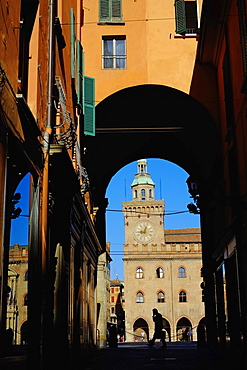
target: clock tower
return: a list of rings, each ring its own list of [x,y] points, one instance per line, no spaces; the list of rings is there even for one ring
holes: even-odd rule
[[[124,215],[125,233],[124,256],[124,284],[126,341],[130,342],[138,340],[140,341],[152,338],[154,330],[154,324],[152,318],[152,309],[156,307],[162,315],[164,327],[167,334],[167,341],[177,341],[179,330],[185,327],[193,328],[193,337],[196,341],[196,327],[204,315],[204,302],[200,299],[201,291],[200,284],[201,278],[200,273],[202,265],[201,256],[201,242],[200,229],[180,229],[164,230],[164,200],[155,200],[154,191],[155,185],[148,172],[147,159],[137,160],[137,172],[131,185],[133,200],[121,203]]]
[[[142,248],[140,246],[150,247],[153,245],[158,246],[164,243],[164,200],[155,200],[154,193],[155,184],[148,173],[148,167],[146,159],[137,160],[137,172],[131,185],[132,193],[132,201],[124,202],[122,204],[124,214],[125,228],[125,253],[128,249],[132,250],[136,247]]]

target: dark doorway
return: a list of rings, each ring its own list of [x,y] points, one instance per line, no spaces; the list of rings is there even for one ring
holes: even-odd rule
[[[176,331],[177,335],[177,341],[193,341],[192,329],[192,325],[189,319],[182,317],[177,323]]]

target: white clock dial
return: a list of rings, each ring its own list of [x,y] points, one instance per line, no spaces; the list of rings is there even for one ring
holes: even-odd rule
[[[148,221],[141,221],[135,226],[134,235],[137,240],[141,242],[148,242],[152,240],[154,236],[154,228],[152,224]]]

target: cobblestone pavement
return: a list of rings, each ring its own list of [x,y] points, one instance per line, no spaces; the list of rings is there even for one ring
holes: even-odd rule
[[[187,343],[184,342],[168,343],[166,349],[161,348],[161,344],[158,341],[153,348],[148,347],[146,343],[119,343],[117,348],[107,348],[103,350],[98,350],[91,360],[82,367],[83,370],[97,370],[101,369],[106,370],[121,370],[140,369],[145,370],[152,369],[159,370],[163,369],[168,370],[222,370],[246,370],[240,359],[236,358],[232,361],[225,355],[222,356],[211,351],[206,348],[198,348],[195,342]]]

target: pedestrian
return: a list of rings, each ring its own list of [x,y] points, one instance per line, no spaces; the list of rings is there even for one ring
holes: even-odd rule
[[[111,324],[109,330],[109,347],[117,347],[117,329],[115,325],[113,324]]]
[[[148,345],[151,347],[153,347],[156,339],[161,339],[162,344],[162,348],[166,348],[166,340],[165,342],[166,333],[164,328],[163,325],[162,315],[160,314],[156,308],[154,308],[153,311],[153,320],[155,324],[155,328],[153,337],[150,341],[149,339]]]
[[[191,327],[189,327],[187,335],[188,335],[188,340],[189,342],[192,341],[192,331]]]
[[[189,331],[188,327],[186,327],[183,333],[183,341],[187,341],[186,342],[188,341],[188,329]]]

